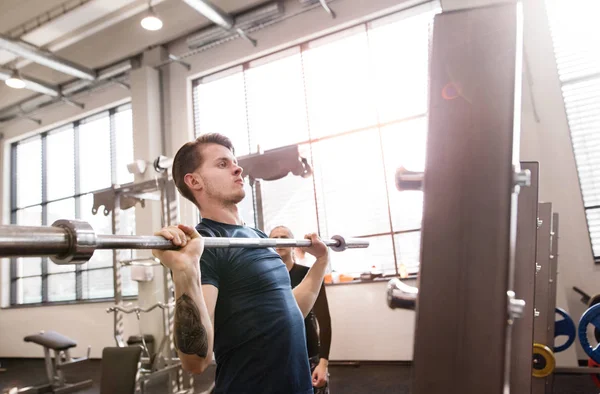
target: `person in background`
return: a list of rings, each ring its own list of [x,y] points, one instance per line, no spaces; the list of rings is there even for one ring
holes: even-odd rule
[[[312,381],[315,394],[329,394],[329,383],[328,362],[332,335],[331,324],[331,319],[324,284],[321,284],[318,296],[312,309],[305,319],[305,323],[307,346],[312,375]],[[309,267],[301,265],[297,263],[297,254],[304,255],[303,249],[287,248],[276,248],[276,252],[280,255],[289,272],[291,284],[292,288],[296,287],[303,279],[309,271]],[[286,238],[293,239],[294,237],[290,229],[284,226],[278,226],[273,229],[270,234],[270,238]]]

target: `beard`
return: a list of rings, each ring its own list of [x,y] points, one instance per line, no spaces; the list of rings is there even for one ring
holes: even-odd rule
[[[245,189],[241,188],[236,190],[231,190],[229,193],[223,192],[223,190],[217,187],[207,179],[203,178],[203,181],[205,185],[205,192],[208,197],[213,200],[219,201],[225,206],[231,205],[235,205],[242,201],[246,194]]]

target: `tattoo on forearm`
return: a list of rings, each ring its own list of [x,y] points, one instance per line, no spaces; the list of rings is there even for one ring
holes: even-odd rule
[[[185,293],[176,301],[176,306],[174,320],[175,325],[174,336],[175,347],[185,354],[194,354],[204,358],[208,352],[208,338],[206,330],[201,321],[200,311],[192,298]]]

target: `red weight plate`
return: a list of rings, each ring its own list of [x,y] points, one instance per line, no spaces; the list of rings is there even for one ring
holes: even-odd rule
[[[600,374],[592,374],[590,375],[597,387],[600,387]],[[600,367],[600,364],[597,363],[590,358],[589,360],[588,358],[588,367]]]

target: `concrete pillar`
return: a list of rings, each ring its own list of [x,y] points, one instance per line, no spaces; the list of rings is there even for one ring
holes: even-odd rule
[[[194,139],[193,112],[191,85],[190,79],[188,79],[190,75],[180,64],[173,63],[168,66],[164,67],[165,77],[165,98],[166,122],[169,126],[165,133],[165,147],[168,156],[173,157],[181,146]],[[179,197],[179,205],[180,219],[182,223],[195,226],[198,221],[198,211],[194,204],[181,196]]]
[[[166,59],[168,55],[164,48],[158,47],[147,51],[143,54],[141,67],[132,71],[130,77],[133,124],[134,154],[134,160],[144,160],[149,163],[144,174],[136,174],[135,181],[139,182],[152,179],[160,175],[156,173],[152,167],[153,160],[164,152],[163,139],[163,132],[161,78],[160,71],[153,67]],[[146,201],[145,208],[136,205],[136,235],[151,235],[161,228],[161,216],[160,201]],[[154,279],[149,282],[138,282],[138,305],[145,307],[160,302],[164,302],[163,266],[154,267]],[[163,338],[163,321],[160,308],[140,316],[143,333],[153,335],[155,339],[155,349]],[[137,257],[151,257],[151,250],[137,251]],[[127,332],[134,332],[128,327]]]

